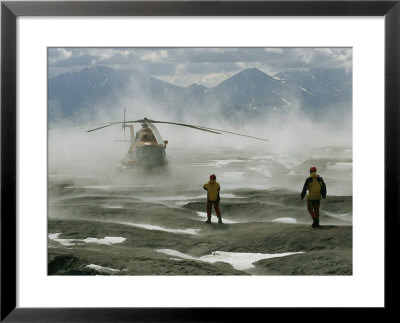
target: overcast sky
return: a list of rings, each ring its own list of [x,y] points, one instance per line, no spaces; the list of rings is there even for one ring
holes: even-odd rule
[[[352,48],[216,48],[181,48],[49,48],[48,53],[49,77],[53,77],[61,73],[72,71],[78,71],[89,66],[106,66],[118,69],[132,69],[139,70],[157,78],[179,86],[188,86],[195,83],[211,87],[218,84],[227,78],[246,68],[257,68],[271,75],[291,69],[300,69],[318,67],[343,67],[351,71],[352,65]]]

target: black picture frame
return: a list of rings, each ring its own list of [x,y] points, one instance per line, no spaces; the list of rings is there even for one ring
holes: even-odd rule
[[[371,176],[385,176],[385,205],[383,206],[385,215],[385,308],[368,309],[368,317],[375,312],[381,321],[391,311],[396,311],[396,296],[392,293],[399,285],[399,274],[394,272],[396,259],[399,233],[399,151],[400,67],[400,1],[328,1],[270,1],[85,1],[2,1],[1,6],[1,287],[1,321],[8,322],[182,322],[197,321],[230,322],[242,320],[243,315],[250,315],[250,320],[260,317],[264,320],[270,318],[270,312],[267,317],[265,311],[278,311],[281,319],[292,312],[287,308],[118,308],[17,308],[16,254],[17,242],[16,230],[17,214],[17,159],[16,152],[17,132],[16,121],[17,109],[16,87],[17,83],[16,68],[16,47],[17,39],[16,20],[18,16],[383,16],[385,21],[385,163],[380,170],[371,170]],[[331,308],[326,308],[329,318],[344,318],[342,314]],[[305,310],[314,310],[311,301],[310,308],[294,309],[303,314]],[[371,199],[374,190],[384,188],[371,188],[371,195],[362,198]],[[340,309],[348,312],[354,309]]]

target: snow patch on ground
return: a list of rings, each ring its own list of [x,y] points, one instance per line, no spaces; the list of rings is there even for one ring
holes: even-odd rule
[[[276,154],[278,155],[273,155],[257,156],[250,158],[253,160],[267,161],[269,160],[277,163],[290,170],[291,169],[295,166],[297,166],[301,164],[304,160],[304,158],[301,158],[297,157],[287,154]]]
[[[223,182],[236,182],[244,179],[244,174],[245,176],[246,172],[223,172],[219,177],[222,183]],[[217,180],[218,182],[218,179]]]
[[[199,233],[200,229],[170,229],[158,226],[146,224],[140,224],[128,222],[117,222],[115,223],[126,225],[137,227],[149,230],[162,231],[166,232],[175,233],[186,234],[195,235]]]
[[[328,169],[342,171],[348,171],[352,170],[353,166],[353,163],[338,162],[333,165],[329,165],[328,163],[327,167]]]
[[[268,167],[264,166],[261,166],[257,167],[249,167],[249,170],[252,170],[261,174],[267,177],[272,177],[272,176],[269,170],[268,171]]]
[[[113,205],[102,205],[103,208],[114,209],[119,209],[123,208],[123,206]]]
[[[49,234],[48,236],[50,240],[57,242],[65,246],[69,246],[80,245],[87,243],[93,243],[105,245],[110,245],[124,242],[127,238],[119,237],[104,237],[103,239],[93,238],[87,237],[89,238],[83,239],[60,239],[59,237],[61,233],[56,233],[52,234]]]
[[[99,265],[92,264],[85,266],[88,268],[93,269],[101,273],[111,274],[115,273],[120,272],[120,270],[106,267],[99,266]]]
[[[157,252],[164,253],[171,256],[175,257],[179,257],[184,259],[200,261],[212,263],[218,262],[222,262],[229,263],[233,267],[238,270],[246,270],[254,268],[254,264],[258,261],[264,259],[269,259],[271,258],[288,256],[293,254],[304,253],[302,252],[291,252],[275,254],[249,253],[241,253],[218,251],[212,252],[212,254],[199,257],[193,257],[189,255],[179,252],[175,250],[167,249],[158,249]]]
[[[208,166],[222,167],[228,165],[232,163],[243,163],[248,162],[245,160],[213,160],[211,164]]]
[[[139,197],[142,201],[147,202],[167,201],[184,201],[201,198],[204,198],[204,195],[200,195],[202,196],[191,197],[187,196],[171,196],[153,197]]]
[[[297,223],[297,220],[295,218],[287,217],[283,217],[281,218],[277,218],[271,221],[273,222],[277,222],[286,223],[290,224]]]

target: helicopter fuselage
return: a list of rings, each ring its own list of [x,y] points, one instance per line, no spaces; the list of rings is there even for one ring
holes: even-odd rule
[[[129,126],[131,133],[131,145],[127,155],[121,163],[126,167],[143,166],[147,167],[156,166],[164,166],[168,164],[165,151],[167,141],[160,143],[160,138],[156,138],[160,135],[153,132],[157,131],[154,126],[152,130],[150,127],[144,127],[141,129],[134,136],[133,127],[134,126],[130,125]]]

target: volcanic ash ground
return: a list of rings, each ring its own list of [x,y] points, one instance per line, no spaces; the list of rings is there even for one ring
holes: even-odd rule
[[[49,164],[48,275],[352,275],[352,168],[351,151],[347,148],[337,148],[334,155],[329,147],[325,155],[310,157],[280,154],[244,153],[240,151],[218,152],[198,155],[169,151],[169,166],[159,169],[141,169],[121,170],[115,165],[109,166],[112,171],[98,175],[87,166],[76,171],[71,167]],[[311,219],[306,209],[306,201],[300,202],[300,193],[310,165],[318,165],[318,172],[327,183],[328,199],[321,201],[320,229],[311,229]],[[219,225],[213,209],[212,224],[205,224],[206,216],[205,210],[206,192],[202,187],[211,173],[215,173],[221,186],[221,208],[224,223]]]

